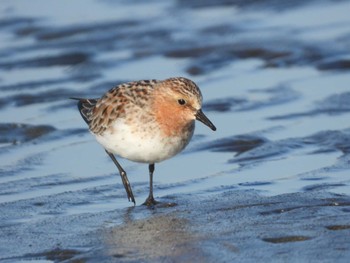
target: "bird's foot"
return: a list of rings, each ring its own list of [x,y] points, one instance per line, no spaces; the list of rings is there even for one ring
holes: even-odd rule
[[[161,202],[156,201],[153,196],[154,195],[149,195],[151,196],[148,196],[144,203],[141,205],[144,205],[148,207],[151,207],[156,205],[160,203]]]
[[[147,207],[152,209],[156,207],[158,208],[162,208],[173,207],[177,205],[176,203],[166,202],[160,202],[155,200],[153,196],[149,196],[142,205],[148,206]]]

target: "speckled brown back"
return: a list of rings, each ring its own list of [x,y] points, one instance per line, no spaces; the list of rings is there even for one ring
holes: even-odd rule
[[[97,101],[92,108],[88,100],[82,102],[81,115],[86,118],[88,124],[91,131],[96,134],[101,134],[110,126],[112,122],[119,118],[126,118],[126,114],[131,105],[135,105],[141,108],[145,106],[148,97],[147,94],[153,89],[153,85],[159,82],[155,80],[143,80],[141,81],[125,83],[112,88],[99,99],[93,101]]]

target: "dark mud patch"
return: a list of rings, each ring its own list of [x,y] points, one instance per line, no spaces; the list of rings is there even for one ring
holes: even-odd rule
[[[32,125],[28,124],[8,123],[0,123],[0,143],[6,143],[17,144],[27,142],[38,138],[53,132],[57,130],[53,127],[48,125]]]
[[[278,244],[279,243],[297,242],[309,240],[311,239],[311,237],[303,236],[284,236],[282,237],[265,238],[261,239],[266,242]]]
[[[208,55],[208,53],[216,52],[220,47],[218,46],[207,46],[203,47],[196,47],[190,48],[192,47],[179,49],[170,50],[164,53],[164,56],[171,58],[196,58],[201,57],[205,55]]]
[[[338,202],[334,200],[328,201],[330,200],[323,200],[325,201],[317,202],[316,202],[311,205],[307,205],[289,206],[284,206],[284,204],[280,203],[280,205],[275,205],[277,206],[281,206],[281,207],[276,209],[270,210],[268,210],[260,212],[261,215],[265,216],[269,216],[269,215],[286,213],[291,212],[295,210],[312,210],[314,207],[319,206],[325,206],[334,207],[332,206],[348,207],[349,205],[349,203],[347,201],[338,203]]]
[[[330,114],[334,114],[348,112],[350,111],[350,92],[343,92],[345,93],[335,94],[328,97],[322,101],[316,103],[319,112],[324,113]]]
[[[290,56],[291,56],[292,52],[288,51],[282,51],[265,49],[260,47],[255,47],[250,48],[244,47],[246,48],[240,48],[242,49],[236,48],[234,53],[238,58],[242,59],[255,58],[259,58],[268,62],[268,64],[272,64],[274,60],[284,58]]]
[[[88,75],[86,74],[76,76],[62,77],[63,78],[42,79],[37,81],[33,81],[19,82],[14,84],[4,85],[0,85],[0,90],[7,91],[32,91],[39,88],[46,87],[50,90],[51,86],[64,85],[68,83],[75,82],[85,82],[92,81],[100,76],[99,74],[92,73]]]
[[[314,109],[304,112],[300,112],[292,113],[285,115],[274,116],[269,118],[271,120],[276,120],[291,119],[300,118],[311,117],[323,114],[332,115],[337,115],[349,112],[350,110],[350,92],[345,92],[338,94],[334,94],[328,97],[321,101],[315,102]]]
[[[89,131],[85,128],[79,128],[77,129],[58,129],[55,131],[41,138],[40,139],[41,142],[45,141],[56,140],[64,138],[67,138],[71,136],[80,135],[88,132]]]
[[[335,231],[342,230],[346,230],[350,229],[350,225],[330,225],[325,227],[329,230]]]
[[[311,46],[304,43],[296,43],[295,41],[283,40],[282,44],[280,39],[273,38],[269,40],[259,41],[259,44],[247,40],[234,42],[226,40],[235,35],[239,36],[244,33],[244,29],[238,29],[236,26],[226,27],[226,32],[219,36],[223,37],[223,43],[204,45],[200,42],[187,41],[190,43],[174,43],[173,47],[168,48],[163,53],[164,57],[175,58],[187,58],[191,59],[189,65],[185,71],[191,75],[203,75],[223,68],[233,62],[245,59],[258,59],[264,62],[261,68],[284,68],[294,66],[310,66],[317,67],[318,63],[326,58],[326,52],[320,47]],[[199,32],[200,38],[217,39],[217,32],[204,29]],[[279,43],[278,47],[275,42]]]
[[[349,71],[350,69],[350,59],[342,58],[344,59],[335,59],[331,61],[323,62],[322,62],[316,67],[320,70],[328,70]]]
[[[310,185],[303,188],[304,191],[314,191],[329,190],[333,188],[338,187],[346,186],[346,184],[338,183],[333,184],[323,183],[324,184],[320,184]]]
[[[42,57],[23,60],[19,60],[8,62],[1,61],[0,68],[4,70],[11,70],[17,68],[27,68],[40,67],[63,66],[72,66],[87,62],[89,59],[89,55],[85,53],[81,52],[76,52],[70,53],[61,54],[53,56],[48,56]]]
[[[248,45],[232,44],[217,44],[219,45],[198,46],[196,47],[190,46],[186,48],[182,47],[177,49],[169,50],[164,53],[164,56],[171,58],[195,58],[202,59],[205,57],[210,61],[214,62],[214,58],[219,56],[223,56],[223,63],[225,59],[230,60],[244,59],[255,58],[261,59],[267,62],[267,64],[272,64],[273,61],[279,59],[285,59],[293,55],[293,52],[289,51],[274,49],[274,47],[266,48],[259,46]],[[200,33],[205,34],[218,34],[217,27],[212,27],[208,28],[204,28]],[[228,26],[219,26],[219,30],[224,31],[227,33],[231,33],[238,30],[236,28]]]
[[[8,17],[10,18],[6,18],[0,19],[0,30],[4,30],[4,29],[8,30],[10,28],[14,28],[18,27],[27,26],[30,24],[31,24],[36,21],[36,19],[27,17]]]
[[[251,135],[239,135],[237,136],[219,139],[213,142],[209,143],[206,144],[195,149],[195,151],[199,151],[208,150],[215,152],[236,152],[237,154],[238,155],[247,151],[249,151],[257,147],[258,147],[267,142],[267,139],[266,139],[262,137]]]
[[[301,0],[295,0],[286,2],[282,2],[277,0],[262,0],[264,1],[254,0],[247,1],[243,0],[218,0],[220,1],[212,0],[207,0],[203,1],[199,0],[191,1],[181,0],[177,0],[181,7],[196,8],[221,7],[235,6],[241,8],[268,9],[283,10],[292,8],[296,8],[306,4],[306,2]],[[307,4],[308,4],[314,1],[308,1]]]
[[[127,21],[113,22],[108,22],[93,24],[85,24],[66,27],[48,28],[44,28],[40,32],[36,32],[35,38],[42,41],[56,41],[64,39],[83,37],[85,38],[90,35],[98,35],[107,31],[120,31],[123,29],[129,29],[132,27],[139,25],[139,21]]]
[[[327,177],[303,177],[305,178],[301,178],[301,180],[310,181],[321,181],[327,179]]]
[[[29,260],[38,260],[40,259],[45,260],[50,260],[54,262],[63,262],[67,261],[71,262],[80,263],[86,262],[87,261],[83,259],[78,257],[81,253],[80,251],[71,249],[66,249],[56,248],[56,249],[48,251],[42,252],[43,253],[29,254],[25,255],[22,259]]]
[[[300,142],[293,140],[282,140],[280,141],[268,141],[250,150],[251,151],[244,152],[229,161],[231,163],[251,163],[265,161],[276,157],[281,158],[288,153],[292,152],[294,150],[302,148],[303,146],[302,142]]]
[[[261,141],[255,146],[242,153],[229,161],[233,163],[239,162],[242,163],[263,160],[267,160],[273,157],[277,156],[281,157],[286,154],[294,151],[298,149],[306,148],[312,146],[317,147],[317,150],[310,151],[310,154],[317,154],[321,152],[326,152],[326,153],[339,151],[347,155],[350,150],[350,129],[346,129],[341,131],[323,131],[306,137],[298,138],[293,138],[285,139],[277,141],[270,141],[266,139],[261,138]],[[339,160],[339,165],[341,165],[342,160]],[[210,147],[206,148],[210,150]],[[344,162],[348,162],[345,159]]]
[[[198,145],[192,148],[190,152],[201,151],[224,152],[231,152],[235,153],[234,158],[227,160],[231,163],[250,164],[265,161],[275,158],[283,158],[283,156],[300,149],[306,149],[310,146],[310,152],[307,154],[315,154],[336,152],[340,152],[344,154],[344,159],[340,158],[334,167],[338,166],[349,167],[347,157],[350,152],[350,129],[346,129],[341,131],[322,131],[306,137],[300,137],[284,139],[283,140],[271,141],[264,137],[252,134],[234,136],[224,138]],[[304,180],[322,180],[313,177]],[[318,188],[318,186],[311,186],[313,187]],[[342,184],[337,185],[341,186]]]
[[[229,97],[231,98],[226,98],[218,99],[206,102],[204,106],[203,107],[205,111],[225,112],[229,112],[235,109],[238,110],[236,109],[242,108],[249,103],[247,99],[241,98]]]
[[[273,184],[273,182],[261,181],[257,181],[255,182],[250,182],[240,183],[237,185],[248,187],[254,187],[258,186],[271,185]]]
[[[23,92],[20,94],[13,95],[0,100],[2,102],[3,102],[2,106],[11,105],[9,104],[14,104],[19,107],[28,106],[28,105],[37,104],[43,103],[56,102],[60,100],[70,102],[69,98],[74,96],[77,93],[71,90],[61,88],[57,88],[57,89],[48,90],[34,94],[30,93],[25,93]],[[73,103],[72,100],[71,103]]]
[[[350,152],[350,129],[344,129],[346,130],[331,131],[333,130],[326,131],[322,131],[307,137],[303,138],[301,141],[307,145],[315,145],[315,144],[319,145],[321,149],[327,152],[328,151],[336,151],[334,150],[340,151],[345,154],[349,154]]]

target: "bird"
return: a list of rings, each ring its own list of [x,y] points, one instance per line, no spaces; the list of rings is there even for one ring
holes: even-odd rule
[[[202,111],[202,94],[198,86],[192,80],[182,77],[173,77],[163,80],[143,80],[124,83],[112,88],[100,98],[91,99],[74,97],[70,99],[78,100],[77,105],[81,116],[88,126],[90,132],[103,147],[108,155],[117,167],[129,201],[136,203],[127,174],[114,155],[136,162],[148,164],[149,176],[149,194],[143,205],[152,206],[158,204],[153,195],[153,175],[155,168],[155,164],[170,158],[182,151],[189,143],[193,135],[195,127],[195,119],[201,122],[216,132],[216,127]]]

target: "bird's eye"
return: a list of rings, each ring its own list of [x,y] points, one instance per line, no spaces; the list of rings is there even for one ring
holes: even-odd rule
[[[179,99],[178,102],[180,105],[185,105],[186,103],[187,102],[183,99]]]

